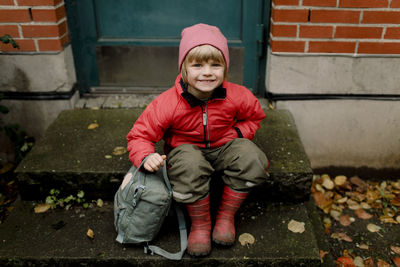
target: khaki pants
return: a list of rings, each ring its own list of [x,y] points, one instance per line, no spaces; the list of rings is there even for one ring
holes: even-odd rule
[[[226,185],[235,190],[244,190],[248,191],[253,187],[266,181],[267,177],[266,168],[268,164],[267,156],[250,140],[243,138],[237,138],[218,148],[199,148],[195,145],[185,144],[175,148],[167,156],[168,168],[168,174],[173,190],[174,199],[178,202],[187,203],[192,203],[203,197],[209,192],[210,180],[211,175],[215,172],[221,173],[223,181]]]

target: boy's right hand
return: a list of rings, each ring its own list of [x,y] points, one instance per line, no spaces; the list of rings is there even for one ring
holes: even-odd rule
[[[159,170],[159,168],[163,166],[165,161],[167,157],[166,155],[161,155],[157,153],[153,153],[148,156],[143,166],[145,170],[149,171],[150,172],[154,172]]]

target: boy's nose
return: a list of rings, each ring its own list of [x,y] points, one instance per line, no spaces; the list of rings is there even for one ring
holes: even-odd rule
[[[207,75],[212,73],[211,68],[210,66],[206,65],[203,67],[203,74],[206,75]]]

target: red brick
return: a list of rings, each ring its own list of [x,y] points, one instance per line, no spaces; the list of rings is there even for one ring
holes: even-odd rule
[[[339,7],[358,8],[383,8],[388,7],[388,0],[340,0],[339,5]]]
[[[14,5],[14,1],[12,0],[0,0],[0,5]]]
[[[5,34],[9,34],[11,37],[16,38],[20,37],[18,27],[15,25],[0,25],[0,36],[3,36]]]
[[[400,39],[400,27],[391,27],[387,28],[384,39]]]
[[[59,8],[55,9],[32,9],[32,16],[34,21],[45,22],[56,22],[65,17],[66,15],[64,6],[60,6]]]
[[[400,24],[400,11],[364,11],[364,13],[362,23],[374,23],[393,24]]]
[[[309,44],[309,52],[312,53],[354,53],[355,51],[355,42],[339,42],[325,41],[327,42],[321,41],[311,41]]]
[[[21,6],[53,6],[57,5],[63,1],[61,0],[18,0],[18,5]]]
[[[334,10],[311,10],[310,21],[316,23],[314,22],[325,23],[358,23],[359,21],[360,15],[360,11],[354,11]]]
[[[36,48],[33,40],[28,39],[15,39],[20,48],[19,51],[17,48],[13,48],[11,44],[4,44],[0,43],[0,51],[7,52],[27,52],[36,51]]]
[[[333,32],[333,27],[331,26],[322,26],[308,25],[300,26],[300,31],[299,36],[302,38],[332,38]]]
[[[391,5],[390,7],[393,8],[400,8],[400,0],[392,0]]]
[[[273,0],[273,4],[276,5],[285,5],[298,6],[299,4],[299,0]]]
[[[59,39],[44,39],[38,40],[39,51],[62,51],[65,44],[68,43],[69,39],[68,35],[65,35],[63,38]]]
[[[369,38],[380,39],[382,36],[383,27],[361,27],[353,26],[355,27],[349,26],[337,26],[335,34],[335,38]]]
[[[4,9],[0,10],[0,22],[29,22],[31,21],[30,17],[29,12],[26,8],[26,10],[14,9]]]
[[[65,21],[57,25],[22,25],[22,30],[24,38],[25,37],[58,37],[63,35],[66,31],[66,23]]]
[[[278,25],[272,24],[271,32],[274,37],[296,37],[297,33],[297,25]]]
[[[304,9],[297,10],[293,9],[287,9],[281,10],[283,9],[274,9],[272,12],[272,18],[274,22],[307,22],[308,18],[308,10]]]
[[[369,42],[360,42],[359,44],[358,53],[361,54],[400,54],[400,43],[385,43],[379,42],[381,43]]]
[[[271,47],[273,52],[304,52],[305,46],[305,42],[301,41],[278,41],[272,40],[271,43]]]
[[[335,1],[337,0],[303,0],[302,6],[311,6],[328,7],[336,7],[337,2]]]

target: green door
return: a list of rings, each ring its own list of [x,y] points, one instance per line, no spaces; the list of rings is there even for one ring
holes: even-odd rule
[[[173,0],[167,1],[153,0],[66,0],[68,19],[78,81],[83,92],[156,92],[165,90],[172,86],[178,72],[178,49],[181,30],[186,27],[198,23],[205,23],[219,27],[228,40],[231,63],[228,79],[233,82],[243,84],[249,88],[255,93],[263,93],[265,59],[263,54],[265,33],[264,20],[268,20],[269,0]]]

